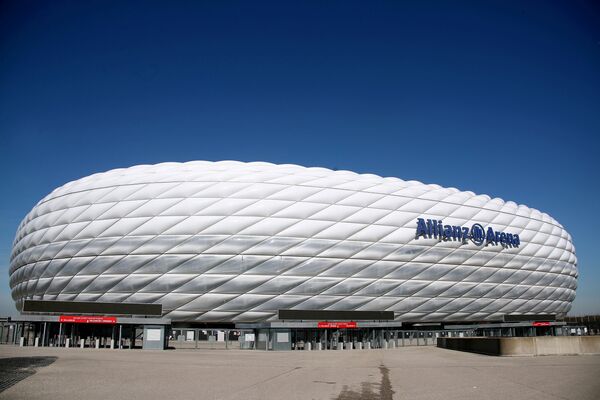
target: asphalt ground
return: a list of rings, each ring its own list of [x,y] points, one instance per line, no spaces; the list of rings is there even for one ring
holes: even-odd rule
[[[126,399],[130,400],[143,399],[333,399],[343,400],[400,399],[546,399],[600,400],[600,355],[578,356],[507,357],[495,357],[428,347],[409,347],[385,350],[364,350],[276,352],[229,350],[180,350],[162,351],[15,347],[4,345],[0,347],[0,399]]]

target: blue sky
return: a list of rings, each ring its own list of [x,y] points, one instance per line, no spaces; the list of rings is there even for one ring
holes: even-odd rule
[[[88,174],[147,162],[232,159],[318,166],[418,180],[491,195],[540,209],[556,218],[572,234],[579,261],[579,287],[572,314],[600,313],[600,260],[595,213],[598,209],[600,160],[600,7],[592,2],[308,2],[95,1],[18,1],[3,1],[0,6],[0,239],[0,315],[13,314],[7,271],[12,240],[18,224],[35,203],[55,187]]]

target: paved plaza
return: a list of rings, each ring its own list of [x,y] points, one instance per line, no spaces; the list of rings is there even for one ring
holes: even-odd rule
[[[386,350],[354,351],[273,352],[230,350],[177,350],[167,351],[25,348],[3,345],[0,349],[0,399],[126,399],[130,400],[143,399],[335,399],[343,400],[374,399],[442,399],[578,399],[600,399],[600,356],[493,357],[430,347],[410,347]]]

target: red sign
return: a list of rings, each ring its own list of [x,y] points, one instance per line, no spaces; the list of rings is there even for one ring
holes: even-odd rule
[[[349,321],[351,322],[318,322],[318,328],[338,328],[342,329],[353,328],[357,328],[357,323],[353,321]]]
[[[535,327],[540,326],[550,326],[550,322],[533,322],[533,326]]]
[[[92,316],[59,316],[59,322],[70,323],[77,323],[98,324],[116,324],[117,320],[116,317]]]

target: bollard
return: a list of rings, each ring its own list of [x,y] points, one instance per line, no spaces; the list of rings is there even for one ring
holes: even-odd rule
[[[20,347],[24,347],[24,338],[22,335],[20,338]]]
[[[322,350],[322,343],[320,342],[319,341],[316,345],[316,350]]]
[[[371,344],[370,342],[366,342],[365,344],[365,348],[366,350],[370,350],[371,348]]]
[[[395,349],[395,340],[390,340],[389,343],[389,348],[393,349],[394,347]]]
[[[310,351],[312,350],[312,344],[311,342],[307,342],[305,345],[305,350]]]
[[[353,344],[352,342],[348,342],[346,345],[346,349],[348,350],[352,350],[353,348]]]
[[[70,346],[70,338],[66,338],[65,341],[65,348],[69,348]]]
[[[98,349],[100,348],[100,339],[96,339],[95,342],[95,348]]]
[[[382,347],[383,349],[387,349],[388,347],[388,342],[385,340],[383,340],[382,343]]]
[[[363,348],[363,343],[361,342],[357,342],[357,350],[362,350]]]
[[[80,341],[80,348],[82,348],[82,350],[85,346],[85,339],[81,338]]]
[[[113,339],[111,339],[110,344],[110,349],[114,349],[115,348],[114,344],[115,346],[115,340]]]
[[[34,342],[34,346],[37,347],[39,347],[39,337],[36,337]]]
[[[338,346],[337,349],[339,350],[343,350],[344,348],[344,343],[342,342],[338,342]]]

